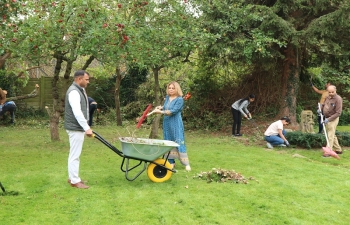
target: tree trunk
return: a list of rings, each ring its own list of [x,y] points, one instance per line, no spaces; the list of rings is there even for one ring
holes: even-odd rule
[[[73,62],[75,61],[71,60],[68,60],[67,62],[66,71],[65,69],[64,79],[69,79],[70,75],[71,72],[73,67]]]
[[[122,77],[122,75],[118,65],[116,68],[116,72],[117,78],[116,76],[115,91],[115,95],[114,93],[115,100],[116,112],[117,126],[122,126],[122,122],[120,104],[120,89]]]
[[[160,68],[158,67],[159,68],[154,68],[152,69],[154,77],[154,85],[155,103],[154,101],[155,106],[159,106],[161,103],[159,95],[160,91],[159,78],[159,72]],[[157,114],[154,119],[152,123],[151,132],[149,136],[149,138],[154,139],[159,139],[158,130],[160,122],[161,115]]]
[[[299,57],[298,49],[296,49],[293,45],[289,43],[286,48],[284,53],[285,57],[281,82],[281,105],[279,117],[287,116],[290,118],[293,125],[297,126],[296,103],[296,99],[298,92],[299,84],[298,86],[300,70]]]
[[[59,133],[59,128],[58,126],[59,122],[60,112],[56,111],[52,111],[54,112],[50,115],[50,127],[51,137],[51,141],[58,141],[60,140]]]
[[[58,125],[59,123],[59,118],[62,111],[63,111],[60,103],[59,94],[58,84],[59,80],[59,75],[61,68],[63,60],[63,56],[59,53],[55,54],[55,55],[56,61],[57,59],[56,64],[54,72],[54,76],[52,82],[52,87],[53,107],[53,111],[51,115],[50,116],[50,124],[51,140],[54,141],[60,141]]]

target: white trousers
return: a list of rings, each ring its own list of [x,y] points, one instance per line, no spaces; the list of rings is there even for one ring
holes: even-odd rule
[[[80,154],[81,155],[83,144],[84,142],[85,132],[78,131],[66,130],[67,133],[69,137],[70,146],[70,150],[68,160],[68,172],[69,180],[70,178],[72,184],[75,184],[81,182],[81,178],[79,176]]]

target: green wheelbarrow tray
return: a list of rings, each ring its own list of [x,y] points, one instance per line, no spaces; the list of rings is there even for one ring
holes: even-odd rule
[[[125,172],[125,176],[128,181],[132,181],[136,179],[139,175],[147,169],[147,174],[150,180],[154,182],[163,182],[169,179],[174,171],[176,172],[171,166],[169,162],[167,161],[171,150],[179,146],[180,145],[172,141],[154,139],[150,139],[129,137],[122,137],[118,139],[121,141],[122,151],[118,149],[113,145],[107,141],[94,131],[93,132],[93,137],[97,139],[121,157],[123,158],[122,163],[120,169]],[[132,177],[129,176],[129,172],[134,169],[140,167],[138,166],[143,166],[139,172]],[[130,160],[138,161],[138,164],[133,166],[129,166]],[[148,162],[148,168],[146,167]]]
[[[130,137],[120,137],[119,140],[121,141],[122,149],[124,156],[148,161],[153,161],[168,152],[174,148],[179,147],[179,144],[176,143],[172,141],[154,139],[136,138]]]

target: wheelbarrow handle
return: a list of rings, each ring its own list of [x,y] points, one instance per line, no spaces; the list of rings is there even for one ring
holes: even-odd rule
[[[100,136],[97,132],[93,131],[92,130],[93,134],[92,137],[93,137],[99,140],[100,141],[109,148],[120,156],[122,157],[124,156],[123,153],[110,143]]]

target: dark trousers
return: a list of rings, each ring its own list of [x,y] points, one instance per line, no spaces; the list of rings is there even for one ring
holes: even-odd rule
[[[318,133],[322,133],[323,129],[323,124],[321,122],[321,116],[324,116],[322,115],[318,115],[318,119],[319,129]]]
[[[16,105],[12,104],[6,104],[8,105],[4,105],[2,108],[2,111],[0,112],[0,116],[3,116],[6,112],[10,112],[11,120],[11,121],[9,122],[14,123],[15,117]]]
[[[89,126],[92,126],[93,122],[93,115],[95,111],[97,108],[97,104],[90,104],[89,109],[89,120],[88,122]]]
[[[233,117],[233,118],[232,135],[239,134],[240,132],[242,117],[241,112],[231,107],[231,109]]]

